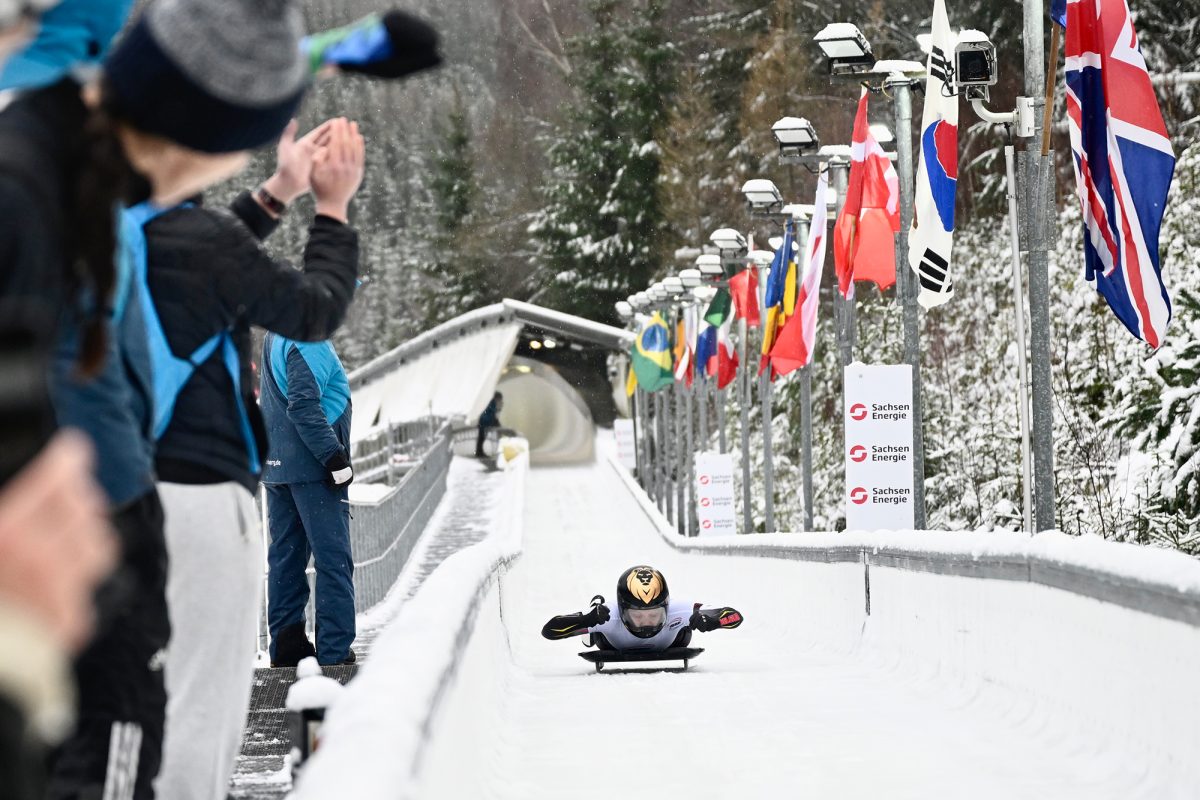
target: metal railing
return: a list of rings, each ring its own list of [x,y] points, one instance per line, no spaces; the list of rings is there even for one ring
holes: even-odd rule
[[[451,457],[449,424],[442,424],[424,444],[424,449],[410,466],[393,463],[378,470],[406,470],[393,490],[379,501],[371,503],[356,502],[351,504],[352,519],[350,528],[354,567],[355,606],[358,613],[382,601],[398,577],[444,493]],[[410,448],[415,448],[421,441],[398,438],[392,442],[393,452],[404,452],[400,445],[406,441]]]
[[[418,465],[430,443],[445,421],[435,417],[426,417],[411,422],[395,423],[372,431],[361,439],[352,443],[351,459],[354,466],[356,480],[362,483],[383,483],[394,485],[410,470]]]

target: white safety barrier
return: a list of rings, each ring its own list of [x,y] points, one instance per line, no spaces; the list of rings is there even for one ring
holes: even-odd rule
[[[295,800],[325,800],[338,797],[393,798],[410,796],[431,727],[485,604],[494,602],[497,572],[520,554],[525,478],[528,468],[528,456],[524,452],[506,464],[506,483],[499,491],[499,508],[490,537],[449,557],[431,575],[375,642],[370,659],[363,665],[338,704],[331,708],[323,726],[321,746],[304,770],[292,795]]]
[[[991,532],[851,532],[831,534],[782,533],[710,538],[682,538],[622,466],[610,461],[669,545],[681,551],[718,555],[756,556],[832,565],[844,580],[812,594],[816,605],[803,608],[813,636],[895,665],[967,700],[982,701],[1015,718],[1036,708],[1038,725],[1053,725],[1101,753],[1120,752],[1125,762],[1143,765],[1148,784],[1162,787],[1160,796],[1200,797],[1200,691],[1195,678],[1200,659],[1200,562],[1179,552],[1054,533],[1033,535]]]

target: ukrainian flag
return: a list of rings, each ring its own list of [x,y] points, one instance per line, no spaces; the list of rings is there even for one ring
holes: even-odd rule
[[[637,383],[644,391],[654,392],[669,386],[674,382],[672,357],[669,345],[669,333],[667,325],[660,313],[655,312],[639,332],[631,351],[631,360]]]

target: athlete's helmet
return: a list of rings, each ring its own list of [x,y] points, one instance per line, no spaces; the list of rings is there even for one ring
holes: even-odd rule
[[[622,623],[629,632],[638,638],[650,638],[657,634],[666,624],[669,600],[668,588],[664,576],[657,570],[645,564],[629,568],[623,572],[618,581],[617,592],[617,606]]]

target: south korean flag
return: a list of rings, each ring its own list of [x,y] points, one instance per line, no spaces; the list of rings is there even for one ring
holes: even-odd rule
[[[926,309],[943,304],[953,296],[953,281],[950,273],[958,166],[958,98],[948,77],[957,38],[949,27],[944,0],[935,0],[932,20],[931,45],[927,63],[927,79],[921,128],[919,162],[916,177],[913,225],[909,233],[909,261],[919,280],[918,302]]]

